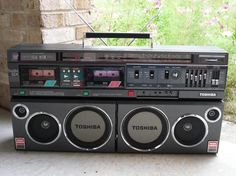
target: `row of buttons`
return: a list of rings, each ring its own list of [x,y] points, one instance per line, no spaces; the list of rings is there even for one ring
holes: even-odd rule
[[[140,75],[145,74],[143,75],[145,78],[154,79],[155,77],[155,71],[153,70],[148,71],[150,72],[146,71],[146,73],[144,70],[144,72],[137,70],[135,70],[134,73],[134,77],[135,79],[139,79],[140,77]],[[171,77],[175,79],[179,78],[180,73],[178,72],[180,71],[175,70],[171,72]],[[169,70],[165,70],[165,79],[169,79]]]
[[[82,71],[78,68],[61,68],[60,74],[61,82],[61,86],[65,87],[69,86],[70,88],[70,86],[77,87],[81,87],[83,83],[83,78],[84,76],[83,71]]]
[[[212,83],[211,81],[212,86],[218,86],[219,84],[219,79],[212,79]]]
[[[213,70],[212,73],[212,78],[211,83],[212,87],[218,87],[219,85],[220,71],[218,70]]]

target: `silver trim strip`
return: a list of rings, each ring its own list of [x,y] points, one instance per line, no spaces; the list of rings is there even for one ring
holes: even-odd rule
[[[32,141],[38,144],[43,145],[48,145],[53,143],[57,141],[60,136],[61,132],[62,132],[62,128],[60,123],[58,119],[53,115],[49,113],[45,112],[37,112],[33,114],[27,119],[25,126],[25,129],[28,136]],[[46,143],[39,142],[32,138],[30,134],[29,133],[28,128],[28,124],[29,122],[34,116],[39,115],[41,114],[44,114],[50,116],[55,120],[56,120],[57,124],[58,124],[59,130],[58,134],[56,138],[50,142]]]
[[[200,53],[199,58],[225,58],[225,55],[217,55],[211,54],[213,55],[207,54],[201,54]]]
[[[113,126],[112,121],[108,114],[102,109],[96,106],[88,105],[84,105],[86,106],[77,106],[68,112],[63,122],[63,132],[66,138],[70,144],[77,148],[81,150],[87,151],[91,151],[96,150],[102,147],[107,144],[111,137],[113,132]],[[110,133],[109,136],[105,142],[101,145],[97,147],[91,148],[92,149],[88,148],[81,147],[73,143],[68,137],[66,133],[66,122],[70,114],[74,111],[81,108],[87,108],[85,107],[93,108],[98,110],[105,114],[106,118],[109,120],[111,127]]]
[[[169,136],[170,132],[170,124],[168,119],[165,113],[159,109],[153,106],[145,106],[141,107],[138,107],[129,111],[124,117],[121,122],[120,128],[121,136],[123,140],[126,144],[127,145],[131,148],[137,151],[144,152],[149,152],[157,149],[161,147],[166,141]],[[140,109],[141,108],[150,108],[156,111],[157,111],[163,115],[167,123],[167,129],[168,131],[166,137],[161,144],[158,145],[153,148],[149,149],[143,149],[137,148],[133,146],[130,144],[129,143],[125,138],[124,134],[123,133],[123,125],[124,121],[130,113],[138,109]]]
[[[29,115],[29,110],[27,106],[23,104],[18,104],[14,105],[14,106],[12,110],[12,113],[14,116],[15,117],[18,119],[22,120],[28,117]],[[24,117],[20,117],[15,113],[15,109],[18,107],[21,106],[25,108],[26,110],[26,115]]]
[[[217,120],[221,120],[220,119],[222,115],[222,114],[221,110],[217,107],[210,107],[212,108],[208,108],[205,113],[205,117],[207,121],[213,123],[219,121]],[[218,111],[219,113],[219,115],[217,119],[215,120],[210,120],[207,116],[207,115],[210,110],[214,110],[213,109]]]
[[[172,131],[172,136],[175,142],[179,145],[183,147],[194,147],[202,143],[205,139],[208,134],[208,125],[206,121],[201,116],[194,114],[187,114],[189,115],[185,115],[183,116],[178,118],[172,127],[171,133]],[[193,145],[185,145],[179,142],[176,138],[174,132],[176,124],[181,120],[190,116],[191,116],[192,116],[197,118],[201,120],[203,123],[205,127],[206,131],[204,137],[203,136],[202,140],[197,143]]]

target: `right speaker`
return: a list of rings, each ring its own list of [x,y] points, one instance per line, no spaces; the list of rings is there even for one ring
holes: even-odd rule
[[[223,102],[219,101],[168,101],[147,101],[143,100],[143,101],[122,102],[118,103],[118,135],[117,148],[118,152],[143,152],[166,153],[217,153],[218,151],[221,127],[223,116]]]

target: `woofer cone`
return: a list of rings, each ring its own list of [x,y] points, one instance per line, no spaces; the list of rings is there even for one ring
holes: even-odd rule
[[[61,129],[61,125],[58,120],[54,115],[44,112],[39,112],[31,115],[26,122],[25,128],[26,128],[27,135],[28,135],[30,139],[36,143],[43,145],[48,145],[53,143],[60,137]]]
[[[148,107],[143,107],[137,108],[127,113],[123,119],[121,123],[120,129],[122,138],[127,145],[131,148],[138,151],[149,152],[147,151],[152,151],[162,146],[165,142],[166,141],[169,134],[169,122],[165,114],[160,110],[154,107],[150,106]]]
[[[182,117],[179,118],[175,123],[172,128],[172,135],[174,139],[180,146],[187,147],[194,147],[202,143],[206,137],[208,133],[208,126],[206,122],[201,116],[193,114],[189,114],[191,115],[186,115]]]
[[[104,146],[109,140],[111,138],[113,126],[110,118],[106,112],[100,108],[95,106],[81,106],[73,109],[69,112],[65,119],[64,124],[64,132],[67,139],[73,146],[82,150],[96,150]]]

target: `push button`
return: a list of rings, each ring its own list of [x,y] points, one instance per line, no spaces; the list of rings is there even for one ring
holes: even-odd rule
[[[89,96],[89,91],[83,91],[83,96]]]
[[[26,92],[24,91],[26,90],[20,90],[19,93],[20,96],[24,96]]]
[[[128,93],[128,97],[134,97],[135,95],[135,94],[134,90],[129,90]]]

